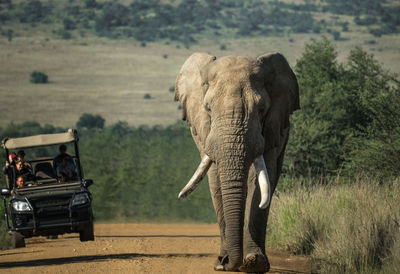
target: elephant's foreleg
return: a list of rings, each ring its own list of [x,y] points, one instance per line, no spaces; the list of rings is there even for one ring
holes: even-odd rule
[[[217,261],[215,265],[216,271],[218,267],[219,268],[223,269],[223,263],[224,259],[227,254],[225,246],[225,224],[222,199],[218,173],[215,163],[210,168],[208,172],[209,187],[214,207],[216,214],[219,227],[220,231],[221,242],[220,253],[218,257]]]
[[[265,271],[270,268],[267,257],[265,253],[265,247],[266,231],[270,206],[263,210],[258,207],[261,199],[260,188],[259,190],[255,169],[251,167],[248,178],[248,189],[246,203],[246,208],[244,230],[243,253],[244,262],[240,269],[241,271],[248,272],[256,272],[264,266],[261,265],[265,264]],[[269,175],[271,186],[271,195],[274,193],[282,168],[284,152],[288,138],[288,128],[285,131],[285,139],[281,146],[271,150],[264,154],[264,158]]]
[[[259,209],[259,205],[261,198],[260,190],[256,181],[256,173],[253,167],[249,172],[248,183],[249,181],[246,202],[246,207],[243,237],[243,263],[239,270],[245,272],[268,272],[270,266],[265,251],[265,244],[266,228],[269,209],[269,205],[265,210]]]
[[[261,197],[260,190],[257,183],[255,170],[252,168],[249,173],[248,181],[249,180],[247,196],[246,201],[246,207],[243,238],[244,236],[243,245],[243,257],[247,257],[245,256],[252,253],[261,254],[265,255],[265,230],[267,222],[268,212],[269,207],[263,210],[258,207]]]
[[[241,271],[246,272],[265,272],[269,270],[269,263],[265,251],[266,230],[270,206],[263,210],[258,207],[261,200],[261,195],[257,180],[256,172],[254,168],[251,167],[248,178],[248,188],[246,202],[246,208],[244,229],[243,236],[243,256],[244,260],[243,264],[240,268]],[[271,183],[271,196],[275,189],[277,181],[277,165],[276,158],[272,150],[268,156],[269,157],[264,157]]]

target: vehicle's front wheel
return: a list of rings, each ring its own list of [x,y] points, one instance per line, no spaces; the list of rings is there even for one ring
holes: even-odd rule
[[[94,241],[94,233],[93,222],[89,223],[84,229],[79,232],[80,236],[80,240],[81,242],[88,241]]]
[[[17,232],[12,232],[11,237],[11,244],[12,248],[21,248],[26,246],[25,243],[24,236],[21,234]]]

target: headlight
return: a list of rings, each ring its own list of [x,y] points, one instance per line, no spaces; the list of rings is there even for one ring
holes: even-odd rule
[[[13,207],[15,211],[30,211],[32,210],[29,204],[25,201],[13,201],[12,203],[12,207]]]
[[[79,194],[75,195],[75,196],[72,201],[72,206],[75,206],[85,204],[89,202],[89,198],[87,194],[86,193],[83,193]]]

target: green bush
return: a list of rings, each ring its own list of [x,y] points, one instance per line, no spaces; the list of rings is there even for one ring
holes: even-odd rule
[[[48,77],[45,73],[38,71],[33,71],[30,76],[30,82],[36,84],[41,84],[48,83]]]
[[[68,30],[72,30],[76,29],[76,24],[72,19],[68,18],[64,18],[63,22],[64,28],[64,29],[68,31]]]
[[[7,32],[7,36],[8,42],[11,42],[13,38],[14,31],[12,29],[8,29]]]
[[[65,40],[68,40],[72,38],[72,36],[71,32],[68,31],[64,29],[60,29],[58,32],[58,33],[60,37],[61,38]]]
[[[335,30],[333,30],[332,33],[334,40],[336,41],[341,39],[341,33],[339,31]]]
[[[85,128],[88,129],[100,129],[104,128],[105,120],[104,118],[99,115],[94,115],[87,113],[83,113],[76,124],[76,127],[79,129]]]
[[[144,96],[144,99],[150,99],[153,97],[148,93],[147,92]]]

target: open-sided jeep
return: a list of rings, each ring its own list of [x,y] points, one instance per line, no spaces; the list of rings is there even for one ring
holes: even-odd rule
[[[27,137],[4,139],[2,143],[8,163],[6,175],[7,188],[0,189],[4,200],[5,214],[5,224],[12,237],[12,246],[16,248],[25,246],[24,238],[36,236],[46,236],[54,238],[65,233],[79,233],[81,242],[94,240],[92,204],[92,195],[87,189],[94,181],[84,178],[79,155],[78,144],[78,138],[76,130],[69,129],[66,133],[46,134]],[[74,155],[67,154],[74,168],[74,177],[67,180],[58,178],[56,169],[57,161],[56,155],[61,144],[74,149]],[[29,163],[32,176],[21,187],[17,183],[18,171],[15,164],[10,163],[9,156],[11,152],[23,150],[27,156],[24,160]]]

